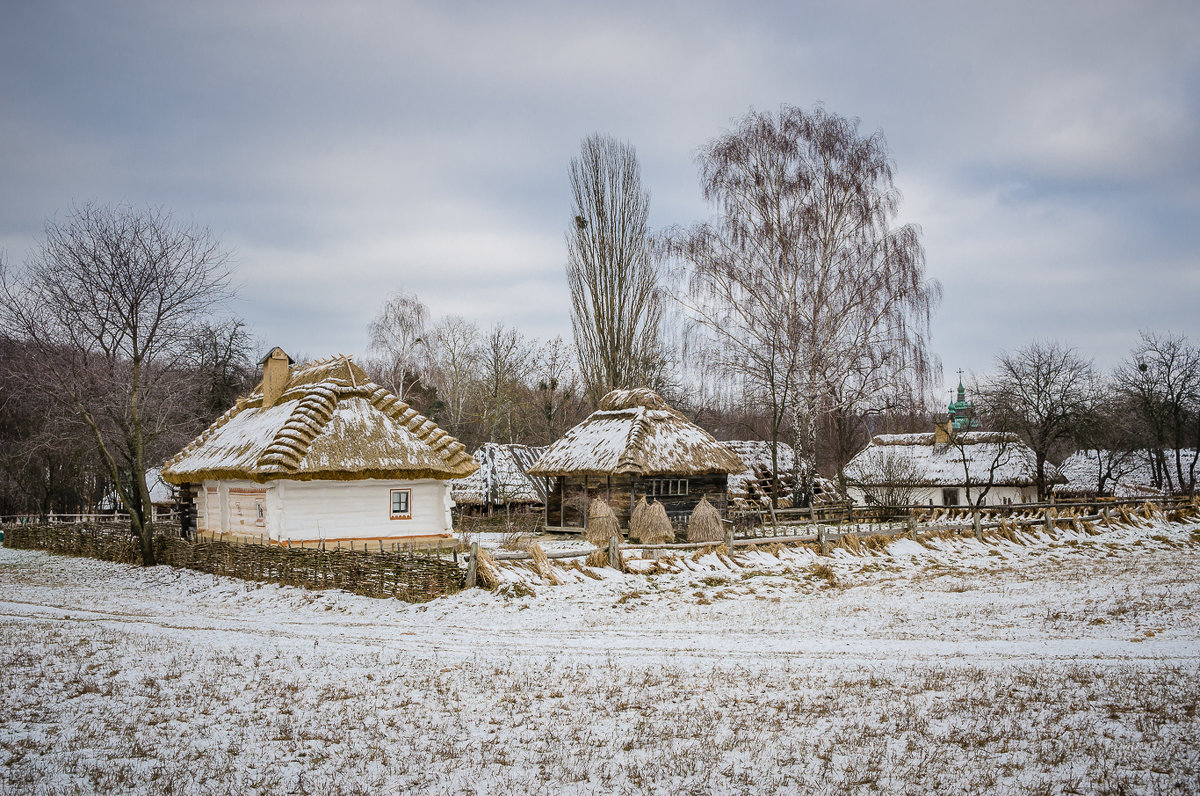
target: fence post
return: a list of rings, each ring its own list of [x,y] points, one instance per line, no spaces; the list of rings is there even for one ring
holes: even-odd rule
[[[1103,521],[1106,526],[1107,527],[1111,528],[1111,524],[1109,516],[1109,510],[1106,505],[1102,510]]]
[[[916,523],[914,517],[910,514],[907,520],[908,537],[915,541],[917,537],[916,528]]]
[[[619,548],[618,537],[615,535],[609,538],[608,550],[609,566],[615,569],[621,571],[621,562]]]
[[[977,508],[974,508],[972,512],[972,517],[974,532],[977,539],[982,541],[983,537],[981,519],[980,514]]]
[[[1051,533],[1053,529],[1053,519],[1051,515],[1052,507],[1048,506],[1044,508],[1044,529],[1047,534]]]
[[[466,584],[466,588],[475,588],[477,579],[478,557],[479,546],[477,542],[472,542],[468,562]]]
[[[728,549],[732,550],[734,538],[734,533],[732,525],[726,525],[724,528],[724,544]]]

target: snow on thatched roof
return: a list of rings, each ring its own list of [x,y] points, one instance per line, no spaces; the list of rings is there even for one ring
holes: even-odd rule
[[[527,470],[547,448],[512,444],[484,443],[472,456],[479,466],[478,470],[469,476],[450,482],[455,503],[464,504],[485,505],[490,501],[498,506],[507,503],[545,503],[547,491],[547,479],[528,475]]]
[[[745,467],[745,471],[730,476],[728,484],[730,500],[745,501],[752,504],[769,505],[771,491],[773,487],[771,442],[759,440],[733,440],[720,443],[739,457]],[[781,497],[790,497],[794,490],[796,467],[794,451],[791,445],[779,442],[776,454]],[[834,502],[841,499],[833,482],[818,475],[814,481],[814,497],[817,503]],[[805,469],[805,463],[800,461],[800,473]]]
[[[529,471],[533,475],[549,476],[634,474],[643,476],[664,475],[692,475],[741,472],[743,466],[737,457],[705,431],[691,423],[671,407],[654,391],[643,389],[615,390],[604,397],[599,409],[550,446]]]
[[[426,478],[449,479],[468,475],[478,467],[462,444],[379,385],[346,356],[318,361],[295,370],[275,403],[263,409],[263,384],[236,404],[165,465],[162,478],[174,484],[221,478],[263,481],[282,478],[301,480],[347,480],[371,478]]]
[[[850,461],[846,468],[846,475],[850,482],[873,485],[887,485],[898,479],[912,486],[954,486],[966,484],[968,473],[972,483],[987,483],[993,464],[996,468],[991,483],[1000,486],[1028,486],[1036,483],[1036,463],[1034,453],[1014,434],[999,432],[966,432],[956,435],[962,446],[937,441],[934,433],[878,435]],[[1046,476],[1051,483],[1064,480],[1051,463],[1046,463]]]
[[[1067,483],[1053,487],[1056,492],[1079,494],[1095,494],[1101,470],[1109,470],[1109,476],[1106,480],[1106,491],[1118,498],[1133,498],[1161,496],[1168,489],[1160,467],[1156,467],[1153,452],[1146,449],[1128,451],[1094,450],[1080,450],[1068,457],[1058,469],[1066,477]],[[1181,449],[1180,454],[1186,471],[1195,454],[1193,449]],[[1171,482],[1178,480],[1174,468],[1174,451],[1167,451],[1167,466],[1172,476]]]

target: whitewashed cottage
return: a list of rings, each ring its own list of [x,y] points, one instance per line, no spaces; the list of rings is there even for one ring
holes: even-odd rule
[[[388,543],[452,535],[450,480],[472,474],[478,466],[461,443],[369,378],[349,357],[336,357],[294,369],[292,359],[277,346],[262,360],[263,382],[163,466],[163,479],[187,489],[195,501],[197,531],[290,544],[346,543],[351,542]]]
[[[1035,502],[1037,498],[1035,454],[1016,435],[1008,433],[971,431],[956,432],[940,426],[934,433],[878,435],[846,465],[848,497],[859,503],[899,506],[909,505],[950,506],[977,504],[984,490],[982,506]],[[1045,464],[1049,483],[1066,481],[1049,462]]]

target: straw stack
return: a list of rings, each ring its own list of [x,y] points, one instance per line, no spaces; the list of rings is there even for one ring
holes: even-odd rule
[[[631,541],[636,541],[644,543],[643,536],[649,529],[649,516],[650,508],[644,496],[639,498],[632,512],[629,529],[629,536]]]
[[[585,539],[597,547],[606,548],[611,538],[615,536],[620,536],[620,528],[614,513],[609,505],[603,499],[597,498],[590,504],[587,526],[585,530]]]
[[[675,537],[674,529],[661,502],[656,502],[648,507],[646,518],[646,528],[642,531],[640,538],[642,543],[651,545],[672,543]]]
[[[689,520],[687,538],[689,542],[721,542],[725,536],[719,511],[704,498],[697,505],[694,509]]]

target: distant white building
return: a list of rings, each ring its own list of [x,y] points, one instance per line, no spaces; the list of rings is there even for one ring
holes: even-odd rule
[[[390,542],[452,534],[450,480],[470,475],[478,467],[461,443],[379,385],[347,357],[329,359],[297,369],[284,351],[276,348],[263,359],[263,382],[165,465],[162,475],[167,482],[186,486],[195,497],[197,530],[291,544],[315,544],[323,542]]]
[[[945,427],[931,433],[878,435],[846,466],[849,498],[863,504],[953,506],[977,503],[981,492],[986,489],[982,505],[997,505],[1035,502],[1037,498],[1035,454],[1014,434],[972,431],[950,433]],[[1051,484],[1066,481],[1053,465],[1046,463],[1046,475]]]

